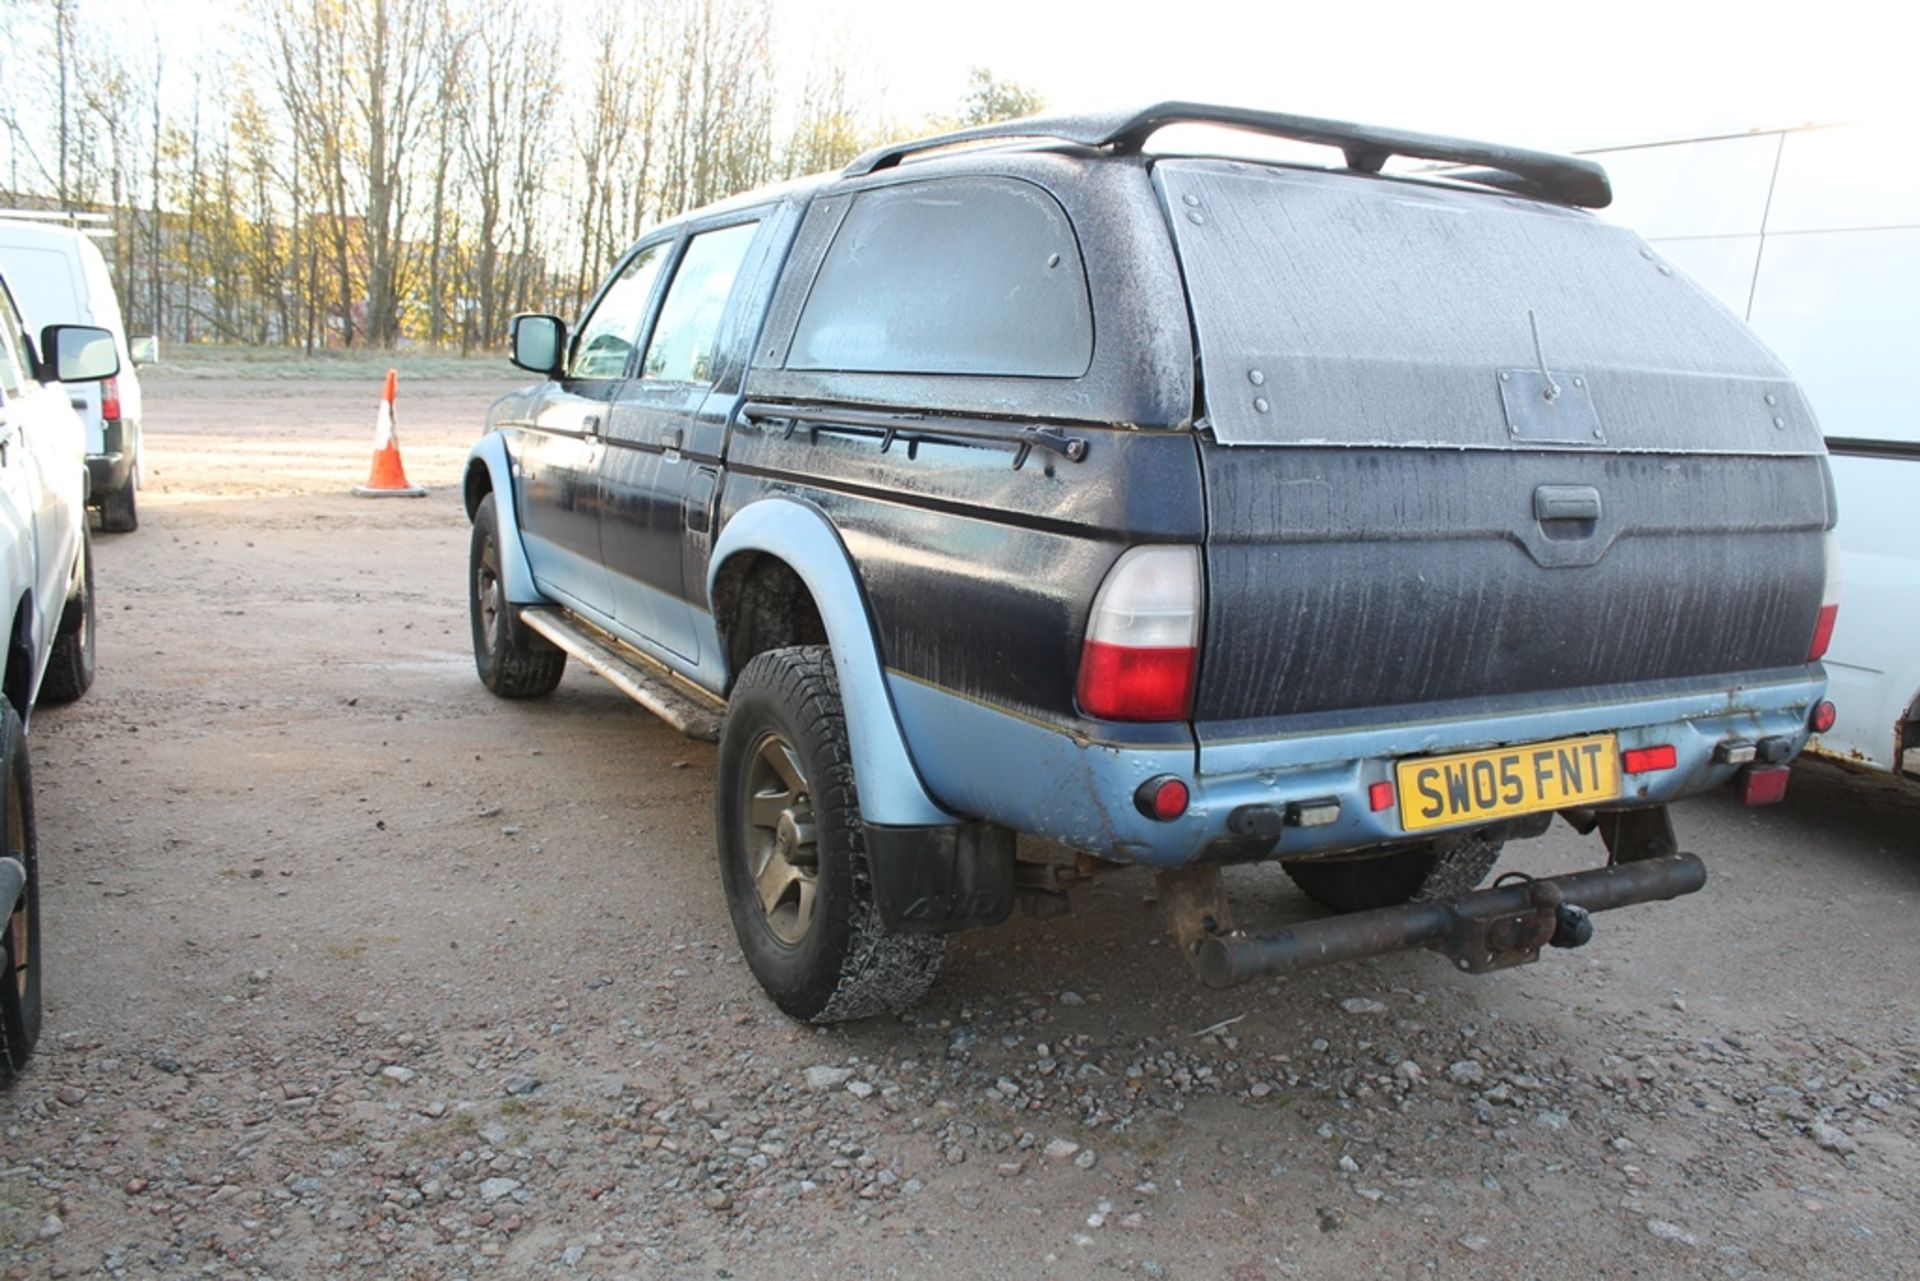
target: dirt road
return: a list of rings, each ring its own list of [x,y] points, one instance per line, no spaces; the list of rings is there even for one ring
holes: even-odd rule
[[[795,1026],[764,1001],[736,953],[713,866],[711,749],[682,740],[583,671],[533,705],[492,700],[470,668],[463,582],[467,529],[454,482],[494,383],[408,380],[403,366],[400,439],[427,500],[360,501],[345,495],[366,470],[373,383],[154,378],[141,530],[97,539],[100,680],[85,700],[33,718],[47,929],[47,1030],[36,1065],[0,1103],[0,1276],[712,1277],[1897,1277],[1920,1271],[1919,792],[1803,765],[1784,807],[1747,812],[1721,796],[1683,806],[1679,829],[1713,876],[1702,896],[1600,917],[1594,945],[1506,975],[1462,978],[1434,955],[1406,956],[1218,994],[1197,987],[1164,941],[1141,874],[1099,880],[1070,916],[961,937],[927,1003],[908,1017],[825,1031]],[[1555,872],[1595,861],[1598,845],[1559,828],[1512,851],[1509,866]],[[1256,913],[1303,917],[1308,909],[1277,871],[1243,870],[1232,889]]]

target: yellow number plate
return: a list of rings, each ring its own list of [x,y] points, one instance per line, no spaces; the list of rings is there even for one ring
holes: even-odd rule
[[[1396,766],[1400,820],[1405,831],[1416,831],[1527,814],[1613,799],[1621,794],[1620,763],[1615,736],[1603,735],[1552,741],[1456,755],[1402,760]]]

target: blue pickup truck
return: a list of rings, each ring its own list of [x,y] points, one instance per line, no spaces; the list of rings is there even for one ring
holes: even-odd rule
[[[1115,115],[1027,120],[876,149],[837,174],[741,196],[658,227],[623,257],[575,326],[545,314],[515,318],[512,359],[541,380],[495,403],[466,473],[473,642],[480,679],[503,698],[544,695],[577,659],[688,733],[719,742],[715,830],[730,912],[753,974],[790,1015],[824,1021],[902,1008],[933,981],[946,933],[1062,906],[1068,885],[1113,864],[1153,867],[1181,949],[1210,984],[1402,948],[1432,947],[1468,971],[1495,969],[1588,940],[1592,912],[1699,890],[1705,868],[1676,842],[1667,804],[1724,785],[1755,805],[1781,797],[1789,763],[1823,720],[1832,491],[1821,433],[1794,380],[1739,322],[1632,234],[1592,216],[1611,194],[1595,162],[1458,139],[1203,104],[1171,103]],[[1336,914],[1272,934],[1240,930],[1219,887],[1222,866],[1269,859]],[[1540,834],[1557,814],[1605,848],[1593,870],[1481,888],[1505,842]],[[1324,167],[1153,151],[1161,127],[1198,122],[1325,146]]]

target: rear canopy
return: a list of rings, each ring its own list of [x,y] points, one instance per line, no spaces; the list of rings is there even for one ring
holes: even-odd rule
[[[1736,318],[1627,231],[1580,212],[1527,199],[1400,181],[1310,172],[1232,161],[1173,158],[1154,165],[1184,271],[1206,385],[1206,414],[1216,440],[1225,445],[1312,445],[1796,454],[1825,452],[1813,415],[1788,373]]]

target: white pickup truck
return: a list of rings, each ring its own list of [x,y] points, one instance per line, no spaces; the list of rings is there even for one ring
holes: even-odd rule
[[[1920,421],[1906,388],[1920,336],[1920,171],[1886,160],[1901,155],[1905,135],[1886,123],[1777,129],[1681,138],[1591,152],[1614,175],[1618,200],[1608,216],[1639,231],[1658,253],[1706,287],[1751,326],[1793,372],[1819,410],[1838,498],[1841,605],[1826,662],[1838,718],[1809,744],[1810,752],[1920,779],[1920,550],[1911,536],[1913,503],[1920,476]]]
[[[37,336],[28,334],[4,277],[0,274],[0,580],[8,628],[0,697],[0,909],[6,924],[0,935],[0,1084],[21,1070],[38,1036],[41,1019],[39,884],[25,724],[38,700],[62,702],[79,698],[92,682],[95,658],[93,581],[85,507],[85,435],[65,384],[94,382],[114,376],[122,364],[111,332],[92,326],[49,325]]]

